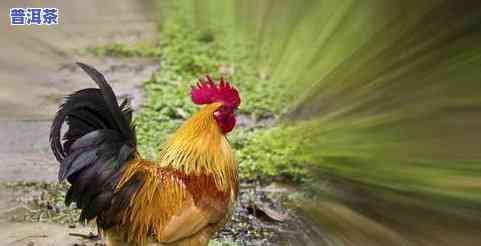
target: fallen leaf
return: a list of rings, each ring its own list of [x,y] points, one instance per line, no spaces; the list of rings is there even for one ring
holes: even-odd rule
[[[286,213],[278,212],[271,208],[267,205],[259,203],[253,203],[248,206],[247,205],[247,209],[250,213],[259,218],[267,219],[273,221],[282,222],[288,219],[289,217],[290,216]]]

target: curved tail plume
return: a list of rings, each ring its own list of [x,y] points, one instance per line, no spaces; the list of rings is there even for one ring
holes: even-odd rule
[[[67,179],[71,186],[66,196],[66,205],[75,202],[82,210],[81,221],[92,219],[109,206],[114,196],[116,186],[120,179],[126,163],[136,156],[136,146],[135,129],[131,122],[132,112],[125,101],[119,106],[114,93],[102,74],[92,67],[82,63],[77,63],[97,84],[99,88],[89,88],[78,91],[66,97],[65,101],[60,107],[51,126],[50,141],[52,150],[60,164],[60,169],[58,175],[60,181]],[[68,127],[62,135],[62,126],[66,123]]]

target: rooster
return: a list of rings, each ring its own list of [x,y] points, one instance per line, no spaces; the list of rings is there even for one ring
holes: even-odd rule
[[[226,223],[230,217],[238,192],[237,164],[226,136],[236,125],[235,112],[241,101],[237,90],[222,78],[217,83],[208,76],[192,87],[191,96],[193,103],[204,106],[180,127],[161,148],[158,160],[154,161],[143,159],[137,150],[135,128],[132,122],[132,112],[126,99],[119,105],[113,91],[102,74],[92,67],[82,63],[77,63],[96,83],[99,88],[89,88],[78,91],[68,96],[60,107],[51,126],[50,141],[52,151],[60,165],[58,176],[59,182],[67,180],[71,185],[65,197],[65,202],[68,207],[73,201],[81,211],[80,222],[95,222],[100,233],[106,236],[108,245],[207,245],[210,237]],[[62,130],[64,123],[69,126]]]

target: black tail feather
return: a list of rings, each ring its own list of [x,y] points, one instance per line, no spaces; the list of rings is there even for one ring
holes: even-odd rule
[[[120,217],[117,215],[120,214],[124,208],[128,207],[130,202],[132,198],[138,190],[144,183],[144,174],[140,172],[137,172],[128,180],[121,192],[117,192],[112,198],[111,207],[99,216],[97,218],[97,223],[99,227],[104,228],[109,228],[115,225],[120,223]]]
[[[52,152],[60,163],[59,180],[66,180],[72,185],[67,193],[65,201],[67,205],[74,201],[82,211],[80,219],[84,222],[100,215],[110,204],[126,163],[135,156],[136,148],[135,128],[132,124],[132,112],[126,100],[119,106],[115,95],[102,74],[93,68],[83,63],[77,63],[97,84],[99,88],[90,88],[81,90],[69,95],[60,107],[51,127],[50,140]],[[68,125],[66,132],[62,135],[62,125]]]
[[[119,130],[124,136],[124,137],[128,138],[133,135],[129,124],[126,120],[123,114],[121,109],[118,104],[116,97],[112,89],[105,79],[103,75],[95,69],[85,64],[78,62],[77,64],[95,81],[101,90],[106,103],[111,113],[111,115],[115,121]]]

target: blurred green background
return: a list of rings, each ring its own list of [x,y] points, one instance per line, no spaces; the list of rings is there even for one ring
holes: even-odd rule
[[[197,109],[187,96],[191,84],[201,75],[225,76],[239,89],[242,99],[237,128],[229,137],[237,153],[243,183],[257,182],[263,185],[276,184],[289,188],[291,194],[281,199],[291,214],[302,221],[301,233],[274,244],[312,245],[479,245],[481,241],[481,42],[481,2],[464,0],[389,1],[385,0],[203,0],[139,1],[137,8],[123,2],[114,8],[115,3],[92,3],[96,18],[105,20],[100,25],[78,22],[73,11],[81,6],[65,6],[65,25],[55,32],[53,45],[48,47],[57,52],[62,62],[72,62],[86,56],[116,58],[149,58],[160,64],[159,70],[142,82],[144,102],[136,112],[136,122],[141,150],[144,156],[155,158],[166,137]],[[95,32],[95,37],[87,36],[84,40],[103,40],[70,47],[63,40]],[[133,23],[141,26],[135,40],[118,38],[108,32],[122,33],[123,28],[137,30]],[[6,71],[13,71],[18,58],[6,57],[0,61]],[[138,19],[145,14],[152,25],[147,29]],[[102,19],[101,10],[115,9]],[[113,13],[127,13],[120,22]],[[41,68],[54,69],[44,63]],[[72,23],[89,29],[76,28]]]
[[[175,19],[176,25],[190,26],[223,47],[219,59],[249,76],[233,75],[242,93],[255,93],[244,97],[244,113],[251,113],[250,106],[260,109],[259,118],[270,112],[280,121],[272,128],[259,130],[241,144],[241,171],[249,176],[248,171],[266,176],[284,176],[298,181],[301,186],[315,194],[309,201],[294,202],[314,223],[327,232],[329,239],[322,239],[323,243],[358,245],[477,245],[481,238],[481,141],[481,10],[479,1],[266,1],[180,1],[172,5],[179,11],[164,12],[162,31],[169,32],[169,20]],[[265,99],[265,109],[255,104]],[[253,84],[254,90],[245,89]],[[197,55],[203,50],[193,50]]]

